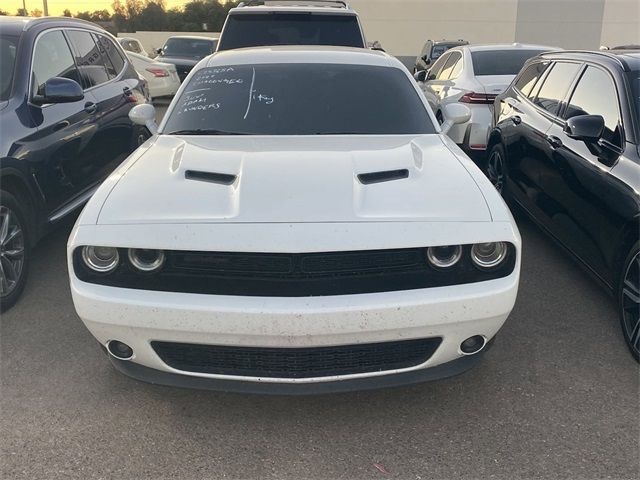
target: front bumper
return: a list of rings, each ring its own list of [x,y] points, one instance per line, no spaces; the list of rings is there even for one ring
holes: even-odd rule
[[[76,310],[87,327],[103,346],[113,339],[126,343],[134,350],[134,357],[128,361],[113,360],[118,369],[136,378],[157,383],[228,390],[285,393],[309,393],[383,387],[434,379],[461,373],[475,364],[480,355],[466,356],[458,349],[461,342],[473,335],[482,335],[489,341],[502,326],[515,303],[519,272],[519,264],[511,275],[496,280],[456,286],[370,294],[316,297],[253,297],[206,295],[131,290],[84,283],[72,276],[71,289]],[[249,347],[294,348],[349,345],[426,338],[441,337],[443,342],[426,362],[408,368],[344,375],[303,378],[280,378],[209,374],[177,370],[164,363],[151,346],[151,341],[156,341]]]
[[[242,393],[276,395],[310,395],[379,389],[403,386],[446,378],[461,374],[472,368],[479,363],[488,347],[484,351],[472,356],[466,356],[453,361],[430,368],[415,370],[397,374],[353,379],[302,384],[280,383],[270,383],[189,376],[150,368],[133,362],[121,360],[110,356],[110,360],[115,368],[122,373],[137,380],[153,384],[184,388],[209,390]]]

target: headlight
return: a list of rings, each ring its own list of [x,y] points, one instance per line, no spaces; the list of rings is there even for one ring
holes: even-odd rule
[[[471,252],[471,257],[474,263],[479,267],[485,269],[496,267],[506,259],[508,250],[507,245],[503,242],[491,242],[489,243],[481,243],[473,245]]]
[[[162,250],[146,249],[128,249],[128,256],[129,260],[134,267],[139,270],[147,273],[156,271],[163,267],[165,259],[165,255]]]
[[[82,258],[85,264],[93,271],[101,273],[106,273],[115,269],[119,262],[119,257],[118,250],[113,247],[91,246],[86,246],[82,248]]]
[[[451,246],[445,246],[429,247],[427,250],[427,259],[431,265],[437,268],[449,268],[456,264],[460,259],[462,255],[462,247],[459,245],[453,245]]]

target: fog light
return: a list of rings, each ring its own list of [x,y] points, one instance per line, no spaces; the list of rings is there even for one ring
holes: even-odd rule
[[[507,255],[507,245],[503,242],[491,242],[489,243],[481,243],[473,245],[471,252],[471,256],[473,261],[478,267],[486,269],[495,267],[504,261]]]
[[[128,258],[134,267],[143,272],[153,272],[159,270],[163,266],[165,259],[165,255],[162,250],[146,249],[128,249]]]
[[[115,357],[122,360],[127,360],[133,358],[133,350],[126,344],[122,342],[115,340],[111,340],[107,345],[108,351]]]
[[[451,246],[445,246],[429,247],[427,250],[427,258],[430,264],[438,268],[449,268],[456,264],[460,259],[462,255],[462,247],[459,245],[453,245]]]
[[[460,346],[460,350],[465,354],[469,355],[474,354],[480,351],[484,347],[486,342],[484,337],[480,335],[476,335],[471,337],[470,337],[463,341]]]
[[[86,246],[82,248],[82,258],[85,264],[91,269],[97,272],[106,273],[111,271],[116,268],[119,262],[119,257],[118,250],[113,247],[91,246]]]

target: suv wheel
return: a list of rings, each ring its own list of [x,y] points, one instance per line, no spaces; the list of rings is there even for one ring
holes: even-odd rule
[[[640,251],[640,242],[636,242],[626,259],[623,267],[618,296],[621,326],[625,340],[632,354],[636,360],[640,362]]]
[[[0,311],[5,311],[16,303],[25,286],[28,269],[28,234],[25,214],[19,203],[13,195],[4,191],[0,191]]]
[[[505,160],[506,160],[504,149],[501,144],[496,144],[490,151],[487,161],[486,170],[485,174],[500,194],[504,197],[506,197],[506,183],[507,173]]]

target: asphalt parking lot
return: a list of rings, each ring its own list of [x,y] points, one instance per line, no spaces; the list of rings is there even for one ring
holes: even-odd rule
[[[116,372],[74,312],[68,285],[64,246],[72,225],[65,225],[44,240],[34,252],[29,282],[21,301],[1,318],[2,391],[1,419],[2,479],[122,478],[126,479],[293,478],[388,478],[417,479],[450,478],[637,478],[640,473],[638,454],[640,432],[638,420],[639,369],[624,345],[612,299],[530,222],[519,219],[524,246],[522,275],[517,306],[481,365],[459,377],[405,388],[311,397],[271,397],[184,390],[139,383]]]

